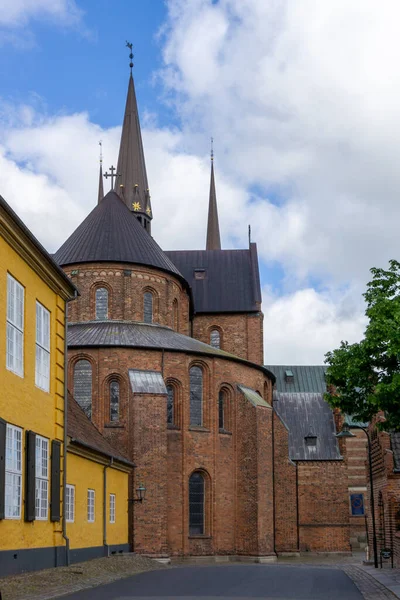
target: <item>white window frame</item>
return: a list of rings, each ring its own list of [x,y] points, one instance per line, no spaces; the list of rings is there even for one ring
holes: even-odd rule
[[[75,515],[75,486],[70,484],[66,485],[65,508],[65,515],[67,523],[73,523]]]
[[[112,493],[110,493],[109,498],[109,503],[110,517],[109,522],[111,523],[115,523],[116,521],[116,495]]]
[[[35,476],[35,519],[44,521],[48,519],[48,507],[49,477],[49,440],[39,435],[36,435],[35,446],[35,465],[36,469]]]
[[[87,489],[87,520],[90,524],[95,522],[95,490],[91,489]]]
[[[40,302],[36,301],[36,349],[35,372],[35,385],[44,391],[49,392],[50,390],[50,313]]]
[[[24,295],[25,291],[23,286],[13,277],[7,272],[7,334],[6,357],[6,368],[21,377],[24,377]]]
[[[22,487],[22,429],[7,423],[6,428],[6,443],[5,466],[5,519],[10,519],[17,520],[21,519]],[[13,513],[16,508],[16,512]]]

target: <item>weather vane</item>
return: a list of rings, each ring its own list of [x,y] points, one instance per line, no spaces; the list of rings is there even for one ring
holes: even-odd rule
[[[127,46],[130,50],[129,59],[130,57],[130,68],[132,74],[132,69],[134,65],[132,61],[134,56],[132,52],[133,46],[133,44],[127,41],[126,42],[126,48]]]
[[[102,162],[103,157],[102,152],[102,140],[99,141],[100,151],[100,165]]]
[[[212,162],[214,158],[213,145],[213,137],[211,137],[211,160]]]

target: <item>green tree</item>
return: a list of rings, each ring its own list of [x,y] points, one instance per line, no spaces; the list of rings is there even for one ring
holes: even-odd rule
[[[327,384],[333,388],[325,396],[332,407],[337,407],[361,421],[368,421],[380,410],[385,412],[386,422],[379,424],[383,429],[400,431],[400,263],[392,259],[387,270],[375,268],[371,269],[372,279],[367,285],[367,290],[364,294],[368,324],[364,333],[364,339],[355,344],[341,343],[340,347],[326,354],[325,361],[327,365]]]

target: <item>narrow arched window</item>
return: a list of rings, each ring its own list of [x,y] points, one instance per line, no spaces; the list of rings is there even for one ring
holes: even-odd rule
[[[220,334],[219,330],[215,329],[212,329],[210,333],[210,345],[214,348],[220,348]]]
[[[195,472],[190,476],[189,483],[189,535],[203,535],[205,531],[205,485],[204,476],[199,472]]]
[[[174,407],[175,397],[174,388],[172,385],[167,385],[167,424],[174,424]]]
[[[196,426],[201,426],[203,423],[203,373],[201,368],[197,366],[190,367],[190,424]]]
[[[173,304],[173,329],[176,331],[178,331],[178,303],[177,299],[174,299]]]
[[[113,422],[119,421],[119,416],[120,394],[120,386],[118,380],[114,380],[110,382],[109,387],[110,409],[110,421]]]
[[[146,292],[144,293],[143,304],[144,308],[143,312],[144,316],[144,319],[143,319],[145,323],[152,323],[153,321],[153,294],[150,292]]]
[[[74,397],[89,418],[92,416],[92,367],[90,362],[84,358],[76,362],[74,368]]]
[[[226,417],[225,413],[226,409],[226,393],[223,389],[219,391],[218,404],[218,416],[219,428],[220,430],[224,430],[226,425],[225,421],[226,421],[225,417]]]
[[[100,320],[104,320],[108,319],[108,291],[105,287],[100,287],[96,289],[95,296],[95,307],[96,319]]]

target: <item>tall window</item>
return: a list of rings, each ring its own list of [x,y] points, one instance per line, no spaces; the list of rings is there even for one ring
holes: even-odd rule
[[[110,421],[115,422],[119,420],[119,414],[120,392],[120,386],[118,380],[114,380],[109,383],[110,407]]]
[[[110,523],[115,523],[116,502],[116,498],[115,494],[110,494],[109,500],[110,502],[109,511],[110,509]]]
[[[6,443],[5,466],[5,519],[20,519],[21,515],[21,495],[22,473],[22,430],[14,426],[7,424],[6,429]]]
[[[178,300],[175,298],[173,301],[173,307],[172,305],[173,313],[173,329],[177,332],[179,327],[178,322]]]
[[[189,479],[189,535],[203,535],[205,531],[204,521],[205,483],[202,473],[198,472],[194,472]]]
[[[23,375],[23,354],[24,332],[24,289],[9,273],[7,276],[7,337],[6,364],[7,368],[22,377]]]
[[[50,312],[42,306],[39,302],[36,302],[36,355],[35,378],[35,385],[45,391],[49,391],[50,387]]]
[[[36,438],[36,464],[35,487],[35,515],[37,520],[47,520],[48,514],[48,454],[48,441],[47,439],[37,435]]]
[[[201,368],[197,366],[194,366],[190,368],[190,416],[190,424],[196,426],[201,426],[203,423],[203,373]]]
[[[171,385],[167,385],[167,424],[174,424],[174,410],[175,392],[174,387]]]
[[[220,334],[219,330],[215,329],[212,329],[210,333],[210,345],[215,348],[220,348]]]
[[[95,296],[95,303],[96,319],[100,320],[104,320],[108,319],[108,291],[105,287],[100,287],[96,289]]]
[[[65,514],[67,522],[74,522],[75,506],[75,486],[67,484],[66,489],[66,495]]]
[[[91,489],[88,489],[87,498],[87,521],[91,523],[95,521],[95,490]]]
[[[76,362],[74,369],[74,398],[85,412],[88,417],[91,418],[92,410],[92,368],[90,363],[87,359],[83,359]]]
[[[226,393],[223,389],[219,391],[218,404],[219,426],[220,431],[221,429],[225,429],[226,424],[225,422],[226,400]]]
[[[153,321],[153,294],[150,292],[146,292],[145,291],[143,300],[144,310],[144,322],[147,323],[152,323]]]

